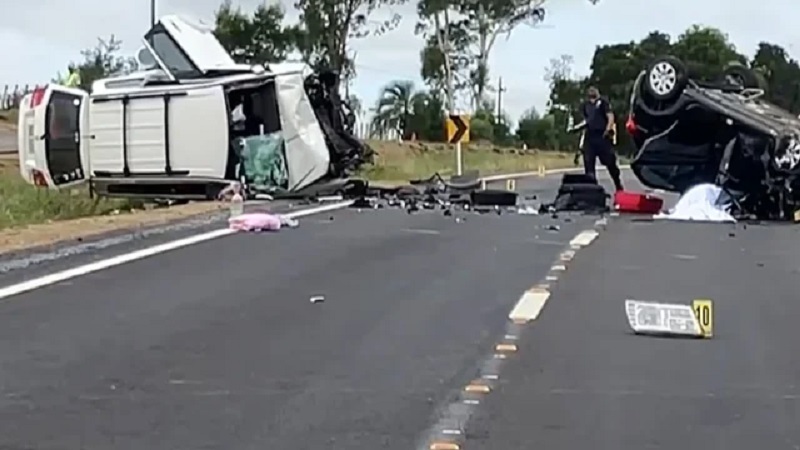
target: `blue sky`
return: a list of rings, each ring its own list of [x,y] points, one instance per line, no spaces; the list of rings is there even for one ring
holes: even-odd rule
[[[574,73],[586,74],[596,45],[637,40],[651,30],[658,29],[675,36],[693,24],[714,26],[725,30],[740,51],[751,55],[759,41],[768,41],[784,46],[793,55],[800,51],[800,29],[784,18],[797,5],[789,0],[762,0],[758,2],[721,0],[602,0],[595,7],[586,0],[548,0],[546,25],[536,29],[521,26],[507,39],[498,40],[492,55],[490,70],[493,84],[501,75],[507,88],[504,98],[505,109],[514,120],[531,106],[542,109],[548,94],[544,73],[550,59],[566,53],[574,56]],[[78,59],[80,50],[94,45],[98,36],[114,34],[124,42],[126,51],[133,53],[149,24],[149,0],[83,0],[71,2],[60,0],[38,0],[32,3],[0,0],[3,4],[0,19],[0,55],[4,56],[0,69],[0,90],[3,84],[48,82],[56,72],[64,70],[69,59]],[[382,36],[355,41],[353,47],[357,52],[358,77],[351,91],[358,95],[367,106],[374,103],[381,86],[395,79],[411,79],[423,86],[418,76],[419,60],[418,55],[422,39],[413,33],[416,17],[414,5],[410,3],[393,8],[404,17],[398,28]],[[180,13],[210,20],[219,1],[215,0],[159,0],[159,14]],[[261,2],[256,0],[241,0],[233,2],[249,10]],[[285,1],[287,11],[291,16],[291,1]]]

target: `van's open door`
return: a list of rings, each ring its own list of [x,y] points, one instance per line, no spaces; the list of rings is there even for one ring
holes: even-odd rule
[[[52,84],[35,90],[30,96],[27,104],[22,105],[20,112],[20,141],[25,143],[26,154],[21,160],[24,164],[20,171],[26,171],[25,178],[34,184],[54,188],[66,188],[85,181],[86,175],[82,145],[82,134],[87,122],[88,94],[81,90]]]
[[[212,72],[233,72],[250,71],[250,67],[238,65],[227,52],[213,34],[213,27],[200,22],[196,22],[177,16],[163,16],[145,35],[145,44],[165,71],[169,73],[175,80],[181,80],[201,78]]]

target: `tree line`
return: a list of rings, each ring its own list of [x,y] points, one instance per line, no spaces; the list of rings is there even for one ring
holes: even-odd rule
[[[578,137],[565,133],[570,114],[574,117],[588,84],[595,85],[611,101],[621,126],[626,116],[631,86],[638,73],[655,57],[670,54],[683,60],[694,78],[713,79],[729,64],[739,64],[755,69],[767,90],[767,99],[795,113],[800,112],[800,66],[781,46],[761,42],[751,56],[737,49],[722,30],[695,25],[674,38],[660,31],[653,31],[638,41],[600,45],[595,50],[587,76],[577,76],[571,55],[563,55],[550,61],[544,81],[549,84],[549,100],[541,112],[531,107],[514,125],[491,99],[496,89],[489,81],[489,57],[497,37],[510,34],[517,26],[535,26],[546,19],[545,0],[418,0],[416,19],[416,31],[423,43],[419,68],[423,87],[406,80],[394,80],[384,86],[374,107],[371,128],[376,137],[395,131],[424,140],[441,141],[444,137],[444,117],[458,99],[469,102],[472,112],[471,133],[475,139],[491,141],[499,145],[526,145],[531,148],[552,149],[575,149]],[[352,41],[391,32],[401,19],[392,8],[407,0],[297,0],[294,6],[300,14],[296,23],[287,23],[285,11],[280,4],[262,4],[253,11],[244,11],[225,0],[215,12],[215,35],[237,62],[268,64],[296,56],[317,70],[328,69],[340,73],[340,83],[349,83],[357,74],[356,56],[351,50]],[[93,79],[130,67],[130,60],[117,56],[120,43],[112,38],[83,53],[84,60],[79,66],[84,85],[90,85]],[[353,95],[348,101],[352,110],[359,112],[362,103]],[[620,133],[622,149],[626,149],[625,133]]]

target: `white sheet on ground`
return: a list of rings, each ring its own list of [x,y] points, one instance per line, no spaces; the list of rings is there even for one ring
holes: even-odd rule
[[[674,207],[666,214],[661,213],[653,217],[659,219],[722,222],[735,222],[734,216],[727,212],[725,205],[720,202],[720,197],[723,192],[721,188],[713,184],[700,184],[693,187],[684,193]]]

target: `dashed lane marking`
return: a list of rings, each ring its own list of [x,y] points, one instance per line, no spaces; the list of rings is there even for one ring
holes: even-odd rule
[[[495,348],[496,353],[497,352],[501,352],[512,353],[517,351],[518,349],[517,345],[513,344],[497,344]]]
[[[473,381],[464,388],[458,400],[446,406],[435,425],[428,430],[417,448],[438,449],[446,450],[451,449],[460,450],[467,442],[464,430],[471,416],[480,404],[478,397],[491,394],[493,384],[500,379],[502,364],[520,351],[516,342],[525,325],[538,318],[551,295],[549,283],[539,283],[524,292],[508,316],[510,320],[507,326],[502,340],[495,345],[492,353],[483,363],[480,379]],[[592,243],[599,234],[595,229],[582,231],[570,241],[570,250],[561,253],[546,277],[546,281],[554,281],[559,278],[554,274],[566,271],[566,264],[574,258],[578,250]],[[456,428],[460,431],[458,437],[454,436]],[[596,223],[596,228],[601,225]]]
[[[488,385],[482,384],[471,384],[466,386],[464,390],[467,392],[474,393],[489,393],[491,389]]]
[[[592,243],[596,239],[599,234],[597,230],[585,230],[577,235],[571,242],[570,240],[570,246],[584,247]]]
[[[526,291],[508,316],[511,320],[528,322],[536,319],[545,305],[550,296],[550,291]]]
[[[460,450],[460,446],[458,444],[450,442],[434,442],[429,447],[430,450]]]

